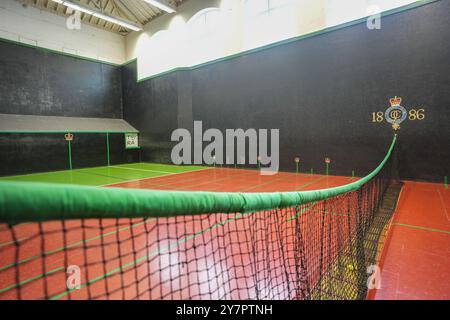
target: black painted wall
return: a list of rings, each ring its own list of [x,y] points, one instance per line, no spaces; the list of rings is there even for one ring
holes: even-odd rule
[[[302,159],[302,169],[324,172],[324,156],[332,157],[332,174],[350,175],[353,169],[357,175],[367,174],[381,161],[392,139],[392,131],[387,123],[372,123],[372,112],[386,110],[392,97],[401,96],[406,109],[421,106],[426,109],[426,119],[421,122],[404,122],[399,133],[400,176],[404,179],[442,181],[444,176],[449,174],[450,144],[450,113],[448,109],[450,102],[450,1],[440,1],[382,18],[382,30],[369,31],[365,23],[207,66],[188,72],[178,72],[136,84],[136,63],[128,64],[123,70],[125,119],[142,131],[146,160],[167,161],[170,155],[170,134],[176,127],[188,127],[192,120],[202,120],[205,128],[257,128],[280,128],[280,153],[281,169],[288,171],[295,169],[293,158],[298,154]]]
[[[0,113],[38,115],[118,118],[122,118],[121,83],[121,73],[119,67],[70,57],[49,52],[43,49],[29,48],[6,42],[0,41]]]
[[[139,83],[136,83],[136,61],[122,67],[122,73],[124,113],[124,119],[140,131],[139,142],[142,149],[142,159],[145,161],[167,163],[171,163],[170,156],[171,150],[174,144],[170,142],[171,132],[179,127],[178,115],[179,113],[179,104],[178,93],[180,85],[179,77],[179,73],[173,73],[163,77]]]
[[[38,49],[0,41],[0,113],[14,114],[89,117],[122,118],[122,88],[120,67],[65,56]],[[64,140],[64,134],[0,134],[0,176],[68,169],[67,144]],[[73,164],[75,168],[107,165],[105,134],[90,135],[76,134],[73,144]],[[119,136],[111,135],[111,163],[121,163],[130,161],[136,157],[135,152],[125,152],[124,138],[123,134]]]
[[[33,134],[27,133],[0,133],[0,176],[5,176],[41,172],[64,170],[69,170],[68,144],[64,139],[64,134],[47,134],[37,133]],[[106,134],[75,134],[75,138],[72,144],[72,164],[75,169],[107,165],[107,153]],[[139,157],[138,150],[129,150],[125,151],[124,134],[110,134],[110,164],[116,164],[134,162],[139,161]]]

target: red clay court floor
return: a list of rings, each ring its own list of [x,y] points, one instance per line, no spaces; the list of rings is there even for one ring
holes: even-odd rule
[[[445,188],[443,184],[439,184],[412,182],[405,182],[399,198],[397,209],[393,217],[381,258],[381,289],[369,292],[369,299],[405,300],[420,299],[450,299],[450,189]]]
[[[442,185],[427,183],[406,182],[404,186],[385,242],[380,265],[382,273],[381,289],[369,292],[369,299],[450,299],[450,283],[448,279],[450,275],[450,223],[448,213],[450,209],[450,191]],[[192,190],[234,192],[267,192],[322,189],[347,184],[356,178],[305,174],[281,173],[271,176],[262,176],[255,170],[215,168],[206,170],[193,171],[107,185],[110,187],[171,190]],[[14,298],[13,289],[3,293],[3,298]],[[2,282],[14,285],[14,279],[10,276]],[[27,270],[27,277],[33,277],[38,270]],[[121,231],[126,237],[130,230]],[[80,235],[73,234],[74,242]],[[38,291],[42,291],[42,284],[38,285]],[[98,234],[92,233],[92,237],[97,238]],[[51,243],[54,248],[58,243]]]
[[[230,245],[222,248],[217,241],[218,237],[216,228],[211,227],[222,223],[228,219],[225,215],[210,215],[206,218],[194,217],[186,225],[193,230],[185,230],[190,234],[199,235],[185,242],[183,239],[185,232],[176,227],[179,219],[155,229],[156,220],[152,219],[145,222],[134,221],[129,224],[119,225],[112,221],[101,222],[96,220],[87,220],[88,228],[81,228],[80,221],[76,220],[66,222],[64,234],[60,222],[49,222],[44,224],[45,236],[40,236],[38,225],[34,224],[17,225],[15,232],[21,248],[17,257],[13,239],[8,229],[0,230],[0,241],[3,247],[0,268],[0,299],[15,299],[19,297],[17,289],[20,287],[21,298],[30,299],[43,298],[68,299],[64,269],[64,265],[88,266],[82,278],[93,282],[89,289],[87,285],[71,294],[71,298],[84,299],[93,297],[118,299],[139,297],[152,298],[163,298],[165,287],[160,281],[166,272],[173,273],[179,268],[178,259],[182,258],[189,261],[185,268],[195,270],[197,261],[191,257],[198,255],[208,257],[219,255],[218,261],[232,252],[241,252],[233,257],[228,257],[234,265],[241,263],[250,252],[246,252],[247,248],[242,249],[238,244],[245,243],[246,230],[256,227],[248,224],[250,219],[237,219],[236,223],[228,224],[231,232],[228,238]],[[215,168],[167,175],[125,182],[107,186],[146,189],[258,192],[304,190],[318,189],[346,184],[355,178],[304,174],[280,173],[269,176],[262,176],[255,170]],[[211,295],[207,286],[215,285],[213,282],[193,287],[190,292],[179,292],[169,297],[181,299],[191,297],[220,297],[221,291],[227,298],[254,298],[250,290],[250,296],[241,296],[242,290],[230,290],[222,292],[224,288],[218,285]],[[133,269],[122,274],[115,272],[112,276],[106,275],[122,265],[137,265],[137,260],[150,254],[152,261],[136,268],[140,278],[152,277],[151,283],[158,283],[156,289],[149,290],[147,281],[140,281],[139,288],[133,285],[137,278]],[[289,215],[293,214],[286,210],[280,213],[283,217],[273,213],[270,219],[282,219],[284,224],[285,241],[291,238],[286,235],[295,231]],[[196,277],[205,278],[204,272],[192,272],[187,275],[193,282],[198,283]],[[209,244],[193,255],[191,246],[198,247],[204,241]],[[129,284],[124,297],[120,291],[121,280]],[[209,270],[212,265],[203,265],[208,271],[208,275],[215,274],[216,270]],[[227,270],[226,266],[213,264],[212,267]],[[112,288],[119,289],[111,295],[106,295]],[[168,240],[175,238],[180,239],[174,244]],[[258,248],[257,252],[265,253],[265,248]],[[165,250],[172,247],[177,248],[172,252]],[[158,268],[162,270],[162,274],[154,273]],[[70,254],[66,254],[65,248],[70,248]],[[18,267],[14,267],[14,261],[19,261]],[[270,233],[271,237],[276,235],[275,231]],[[151,270],[144,269],[151,264]],[[249,269],[244,274],[252,274]],[[83,245],[90,247],[84,250]],[[206,233],[201,230],[211,230]],[[107,265],[100,262],[107,261]]]
[[[347,184],[356,178],[339,176],[332,176],[304,174],[297,174],[280,172],[275,175],[261,175],[259,171],[254,170],[217,168],[208,170],[194,171],[173,175],[157,177],[108,185],[108,187],[116,187],[146,189],[165,190],[180,190],[203,191],[226,192],[279,192],[299,190],[310,190],[326,188]]]
[[[450,240],[450,190],[442,184],[411,182],[405,182],[388,233],[387,241],[384,245],[380,263],[382,274],[381,289],[369,292],[369,299],[450,299]],[[351,182],[352,178],[333,176],[322,176],[303,174],[296,177],[291,173],[280,173],[275,176],[260,176],[258,172],[251,170],[216,169],[199,172],[186,173],[181,176],[161,177],[114,185],[122,187],[174,190],[193,190],[239,192],[261,192],[321,189],[344,184]]]

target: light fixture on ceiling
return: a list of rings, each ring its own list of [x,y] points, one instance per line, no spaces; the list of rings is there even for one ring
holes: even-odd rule
[[[114,17],[104,14],[93,9],[80,4],[75,3],[71,1],[65,0],[52,0],[52,1],[62,5],[66,6],[75,10],[89,14],[97,18],[113,23],[134,31],[141,31],[142,27],[139,25]]]
[[[164,3],[164,0],[143,0],[146,2],[164,11],[169,13],[173,13],[177,11],[171,6],[167,3]]]

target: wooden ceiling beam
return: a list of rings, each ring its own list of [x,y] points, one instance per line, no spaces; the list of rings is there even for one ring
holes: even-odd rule
[[[123,15],[129,19],[136,22],[141,22],[136,16],[136,15],[129,10],[120,0],[119,1],[113,0],[113,3],[116,8],[120,13],[121,11]]]

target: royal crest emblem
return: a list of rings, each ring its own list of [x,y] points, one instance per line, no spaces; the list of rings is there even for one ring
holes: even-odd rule
[[[384,111],[378,111],[372,112],[372,116],[371,123],[382,123],[385,121],[391,125],[393,130],[400,130],[400,124],[407,120],[410,122],[420,122],[426,119],[425,108],[421,106],[413,107],[408,110],[402,106],[402,98],[396,96],[393,98],[389,99],[391,105]]]
[[[399,130],[400,128],[400,124],[407,119],[408,115],[408,114],[407,110],[403,107],[401,106],[402,98],[398,97],[395,97],[390,99],[391,108],[390,106],[385,112],[385,118],[387,122],[391,124],[393,129],[395,130]]]

